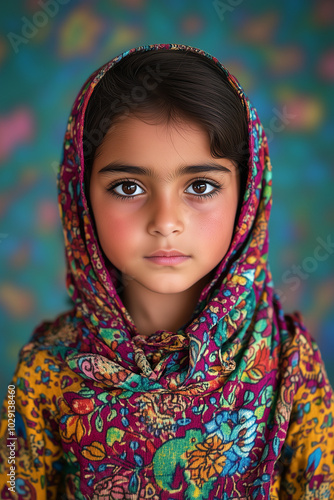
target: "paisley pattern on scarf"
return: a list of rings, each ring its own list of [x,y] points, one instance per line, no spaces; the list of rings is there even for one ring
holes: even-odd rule
[[[215,58],[198,49],[173,44],[138,47],[119,56],[94,73],[83,87],[72,109],[65,138],[63,160],[58,179],[60,211],[63,223],[67,260],[67,287],[75,307],[51,323],[45,323],[36,329],[30,343],[23,348],[13,383],[16,387],[15,441],[16,445],[15,488],[11,487],[8,445],[11,441],[7,403],[3,407],[0,444],[1,498],[36,499],[216,500],[241,499],[334,499],[334,399],[317,345],[304,327],[298,314],[285,316],[273,288],[268,262],[268,223],[271,204],[271,170],[266,137],[256,112],[236,80]],[[161,49],[196,51],[213,60],[224,71],[247,109],[251,156],[247,186],[239,219],[230,249],[218,267],[214,279],[202,292],[194,320],[182,330],[175,332],[159,331],[147,338],[138,333],[117,292],[119,277],[116,270],[104,261],[93,226],[84,192],[82,138],[85,109],[96,84],[110,68],[129,53]]]

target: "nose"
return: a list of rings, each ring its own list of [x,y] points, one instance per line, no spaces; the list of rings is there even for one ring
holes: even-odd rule
[[[174,197],[167,195],[158,195],[154,201],[153,199],[149,209],[150,211],[149,220],[147,228],[150,235],[161,235],[165,237],[182,232],[184,228],[184,224],[180,205]]]

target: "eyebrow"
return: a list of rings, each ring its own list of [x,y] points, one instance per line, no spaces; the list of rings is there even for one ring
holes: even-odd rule
[[[111,162],[98,171],[99,174],[110,173],[116,173],[123,172],[140,175],[145,175],[150,177],[154,177],[155,175],[154,171],[149,168],[132,165],[128,165],[117,162]],[[211,162],[202,164],[182,166],[177,169],[175,173],[176,176],[180,176],[188,174],[192,174],[208,172],[220,172],[231,173],[231,170],[228,168],[215,162]]]

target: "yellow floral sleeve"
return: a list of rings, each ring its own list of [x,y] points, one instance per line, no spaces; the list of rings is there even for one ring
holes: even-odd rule
[[[302,336],[299,365],[302,382],[294,397],[293,409],[286,438],[278,464],[278,474],[272,491],[279,495],[279,500],[327,500],[334,499],[334,433],[333,429],[334,405],[333,393],[317,346],[315,342],[310,343]]]
[[[59,498],[58,487],[63,466],[62,451],[58,429],[56,401],[61,390],[60,383],[60,368],[55,359],[45,351],[34,352],[30,343],[21,352],[21,358],[2,409],[0,427],[0,499],[26,499],[51,500]]]

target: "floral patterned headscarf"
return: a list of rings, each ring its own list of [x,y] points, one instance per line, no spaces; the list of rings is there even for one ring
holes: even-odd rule
[[[274,290],[268,263],[268,223],[272,200],[272,171],[265,134],[256,112],[237,81],[215,58],[200,50],[183,45],[164,44],[139,47],[126,52],[109,62],[90,77],[77,97],[70,116],[65,138],[64,153],[58,180],[60,212],[63,224],[67,259],[67,289],[74,303],[73,310],[60,316],[54,323],[44,324],[35,331],[33,344],[53,355],[62,368],[52,376],[62,377],[61,394],[56,397],[61,444],[66,461],[67,498],[174,499],[240,499],[299,498],[306,492],[311,495],[321,483],[327,499],[333,491],[333,462],[328,445],[334,449],[333,436],[332,394],[317,347],[301,323],[298,315],[285,316]],[[115,268],[104,260],[85,195],[83,140],[85,110],[96,85],[127,54],[161,49],[196,52],[212,60],[226,75],[230,84],[239,96],[247,112],[250,157],[248,177],[240,213],[229,250],[216,269],[213,279],[203,290],[193,319],[177,332],[159,331],[149,337],[139,335],[117,292],[119,277]]]
[[[182,45],[171,44],[140,47],[126,52],[99,69],[88,81],[77,98],[70,117],[66,134],[64,156],[59,176],[59,201],[64,230],[67,259],[67,288],[75,304],[76,331],[80,332],[80,350],[68,358],[72,368],[82,373],[81,352],[89,352],[92,356],[89,364],[86,354],[85,371],[90,365],[89,376],[95,378],[95,370],[102,377],[105,370],[114,373],[115,382],[121,387],[137,387],[137,391],[161,388],[205,393],[221,386],[229,375],[236,370],[238,359],[246,346],[256,348],[254,332],[258,335],[262,348],[262,376],[267,368],[265,360],[270,351],[276,334],[287,330],[278,302],[274,296],[268,264],[268,223],[271,205],[271,168],[265,134],[256,112],[245,95],[236,79],[214,58],[197,49]],[[84,189],[84,173],[83,136],[85,109],[97,83],[122,58],[137,51],[167,49],[174,50],[193,51],[209,57],[225,72],[231,85],[239,95],[247,111],[250,154],[248,179],[241,212],[229,250],[218,267],[214,278],[201,294],[197,317],[182,332],[160,332],[148,338],[136,334],[136,330],[116,290],[118,273],[105,261],[95,232]],[[161,359],[154,369],[150,361],[154,353],[154,360]],[[122,382],[116,375],[122,371]]]

